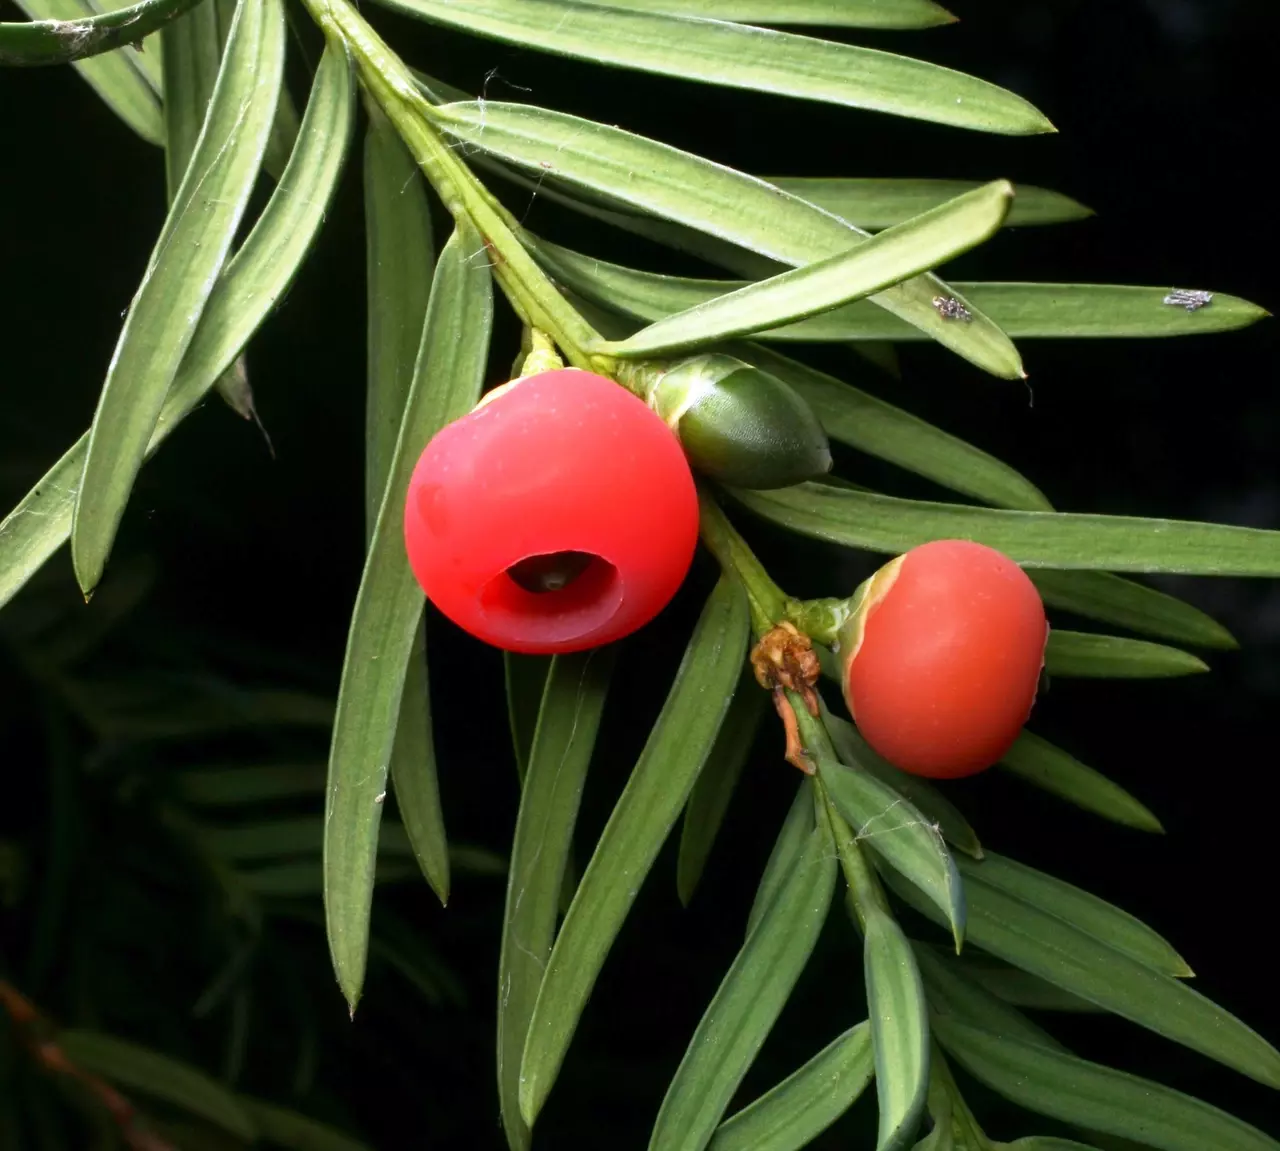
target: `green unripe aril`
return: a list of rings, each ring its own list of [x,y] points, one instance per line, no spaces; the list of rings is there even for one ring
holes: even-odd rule
[[[827,436],[806,402],[781,380],[730,356],[710,353],[678,362],[659,377],[647,396],[649,405],[675,431],[692,466],[701,473],[725,484],[748,489],[771,489],[790,486],[828,473],[832,462]]]

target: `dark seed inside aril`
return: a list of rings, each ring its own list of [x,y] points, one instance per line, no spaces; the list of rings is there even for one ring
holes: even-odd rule
[[[518,562],[507,569],[507,574],[518,586],[527,591],[538,594],[563,590],[583,573],[596,558],[593,554],[576,551],[563,551],[549,554],[532,556]]]

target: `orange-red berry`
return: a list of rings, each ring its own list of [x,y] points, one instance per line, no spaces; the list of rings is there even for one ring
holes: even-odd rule
[[[854,616],[842,634],[843,689],[851,714],[867,742],[888,761],[908,772],[938,778],[964,777],[990,767],[1008,751],[1029,715],[1036,695],[1048,632],[1043,603],[1032,581],[1012,560],[989,547],[960,539],[923,544],[890,563],[868,582]]]

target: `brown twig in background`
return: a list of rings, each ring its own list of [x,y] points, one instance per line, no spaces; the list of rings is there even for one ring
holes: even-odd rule
[[[141,1114],[131,1102],[103,1079],[74,1065],[53,1037],[54,1027],[31,1002],[7,981],[0,979],[0,1003],[10,1016],[20,1037],[35,1063],[47,1072],[68,1077],[83,1085],[109,1114],[118,1127],[126,1146],[131,1151],[179,1151],[176,1147],[147,1130]]]

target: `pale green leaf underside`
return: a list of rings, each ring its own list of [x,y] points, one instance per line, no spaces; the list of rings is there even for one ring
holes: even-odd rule
[[[750,24],[781,25],[808,25],[894,29],[917,29],[952,23],[956,17],[931,0],[841,0],[837,5],[828,0],[606,0],[608,7],[643,12],[658,12]]]
[[[1025,1042],[1056,1050],[1062,1049],[1056,1039],[1027,1017],[1024,1013],[988,991],[968,973],[963,958],[944,952],[942,948],[916,943],[914,951],[933,1017],[944,1016],[958,1019]]]
[[[1117,784],[1060,748],[1024,729],[1000,762],[1001,767],[1029,783],[1074,805],[1117,823],[1150,832],[1161,833],[1164,829],[1155,815],[1144,805]]]
[[[166,398],[147,448],[148,457],[201,401],[270,312],[293,279],[323,219],[341,171],[350,137],[354,108],[354,81],[344,54],[328,48],[321,60],[299,138],[285,174],[238,253],[228,262],[210,296],[199,325]],[[71,521],[89,437],[86,433],[62,457],[0,524],[0,606],[8,602],[70,535]]]
[[[1067,1049],[1053,1037],[1019,1011],[993,995],[972,979],[964,961],[945,955],[938,950],[917,944],[916,950],[931,1006],[931,1019],[935,1032],[952,1023],[973,1027],[1012,1043],[1057,1054],[1068,1055]],[[1109,1151],[1139,1151],[1137,1145],[1124,1141],[1114,1141],[1093,1130],[1087,1130],[1091,1140]],[[1082,1145],[1063,1141],[1061,1146],[1050,1140],[1045,1151],[1079,1151]],[[995,1148],[1003,1148],[1009,1145],[996,1143]],[[983,1140],[979,1143],[986,1148],[990,1145]],[[1095,1151],[1090,1146],[1083,1151]]]
[[[971,181],[937,179],[873,178],[841,178],[768,176],[769,182],[861,228],[874,231],[892,226],[979,186]],[[1014,201],[1004,223],[1005,227],[1054,224],[1082,219],[1092,215],[1091,210],[1061,193],[1018,183]]]
[[[497,1068],[500,1109],[510,1148],[527,1147],[531,1136],[518,1108],[520,1067],[530,1019],[555,936],[558,905],[587,769],[594,747],[611,675],[614,651],[608,647],[581,653],[555,656],[551,663],[530,752],[512,846],[499,965],[497,1013]]]
[[[1200,658],[1176,648],[1126,638],[1053,629],[1050,634],[1045,654],[1045,672],[1052,676],[1096,678],[1166,678],[1206,672],[1210,669]]]
[[[959,864],[962,876],[966,881],[974,877],[1027,904],[1054,915],[1111,947],[1128,955],[1156,971],[1181,978],[1193,975],[1185,961],[1163,937],[1128,913],[1075,886],[1003,856],[988,852],[978,864],[963,861]]]
[[[0,66],[17,65],[55,65],[86,59],[141,40],[166,23],[194,6],[199,0],[144,0],[128,7],[91,16],[74,19],[44,19],[30,22],[0,23]]]
[[[1151,1081],[1006,1036],[1000,1036],[944,1017],[935,1020],[935,1027],[944,1045],[966,1070],[1005,1097],[1033,1111],[1168,1151],[1275,1151],[1280,1145],[1257,1129],[1212,1106]]]
[[[282,81],[284,54],[284,13],[278,0],[245,0],[238,9],[203,129],[130,309],[110,364],[90,433],[72,529],[72,559],[81,588],[90,593],[99,581],[123,511],[167,395],[227,255],[259,170]]]
[[[614,8],[568,0],[469,0],[464,6],[447,0],[382,0],[388,6],[430,22],[533,49],[698,82],[798,98],[909,117],[967,129],[1017,135],[1054,131],[1048,120],[1026,100],[991,83],[929,63],[881,51],[733,23]]]
[[[170,204],[176,199],[200,139],[220,71],[224,49],[238,8],[237,0],[214,0],[199,5],[167,24],[151,38],[157,42],[160,67],[160,90],[163,94],[164,142],[166,186]],[[242,356],[221,375],[214,387],[222,400],[243,419],[253,420],[255,408],[245,360]]]
[[[1059,571],[1043,569],[1028,573],[1048,606],[1139,632],[1191,645],[1233,650],[1239,645],[1224,627],[1206,613],[1168,594],[1109,573],[1093,571]]]
[[[976,983],[985,991],[1012,1007],[1033,1010],[1078,1013],[1098,1013],[1097,1006],[1022,970],[981,955],[973,956],[949,957],[948,962],[953,965],[957,964],[966,977]]]
[[[921,892],[945,920],[959,947],[966,934],[966,899],[956,865],[939,832],[910,802],[888,785],[855,764],[849,766],[823,759],[818,762],[818,773],[840,814],[848,821],[856,841],[865,845]]]
[[[914,805],[926,820],[935,825],[949,843],[973,858],[982,858],[983,851],[976,833],[965,817],[940,790],[921,777],[904,772],[890,764],[871,749],[853,724],[824,709],[822,719],[841,762],[853,764],[874,776]]]
[[[226,7],[227,0],[212,0],[197,6],[159,32],[163,102],[166,184],[170,203],[175,198],[182,184],[202,131],[221,65],[223,49],[230,24],[225,29],[220,26],[220,14]]]
[[[649,1143],[650,1151],[702,1151],[782,1010],[813,949],[827,916],[836,882],[835,856],[826,829],[813,829],[785,879],[744,942],[700,1022],[664,1098]]]
[[[240,1139],[253,1142],[259,1134],[250,1116],[232,1093],[202,1072],[169,1056],[102,1033],[70,1029],[58,1031],[58,1046],[75,1067],[105,1078],[122,1087],[148,1095],[208,1121]]]
[[[522,1062],[519,1110],[531,1126],[551,1089],[598,974],[645,877],[682,808],[717,735],[745,657],[749,626],[746,598],[737,585],[722,579],[705,606],[662,712],[593,852],[555,943],[534,1010]]]
[[[426,187],[419,168],[386,117],[376,109],[370,115],[363,156],[363,196],[366,240],[367,364],[365,487],[367,528],[371,533],[381,502],[413,375],[431,283],[434,260],[434,244]]]
[[[366,357],[365,490],[367,531],[372,534],[383,496],[413,378],[434,263],[434,244],[425,186],[420,172],[387,119],[375,109],[370,115],[363,156],[363,180],[366,240]],[[435,761],[425,643],[425,620],[419,620],[408,656],[389,770],[397,803],[425,878],[444,904],[450,891],[449,856]]]
[[[845,1032],[786,1079],[721,1124],[708,1146],[708,1151],[800,1151],[844,1114],[860,1096],[873,1076],[874,1062],[869,1023],[864,1022]]]
[[[601,350],[610,355],[632,358],[684,350],[794,322],[836,308],[853,299],[865,297],[927,271],[987,240],[1000,226],[1012,201],[1013,185],[998,180],[886,230],[839,255],[782,273],[658,321],[623,341],[604,345]]]
[[[531,172],[544,185],[562,184],[588,196],[673,222],[733,246],[734,250],[795,267],[841,254],[869,234],[810,204],[753,177],[661,143],[588,120],[536,107],[487,101],[449,104],[434,110],[442,129],[462,143]],[[1007,336],[970,302],[971,323],[943,319],[933,301],[940,296],[961,298],[957,291],[928,273],[871,296],[868,306],[883,308],[998,377],[1017,378],[1022,374],[1020,358]]]
[[[126,53],[134,67],[139,70],[155,93],[162,96],[163,92],[162,63],[162,54],[160,50],[160,33],[154,33],[134,46],[137,50],[131,54]],[[120,10],[130,6],[132,0],[87,0],[89,11],[95,14]]]
[[[1027,567],[1270,577],[1280,576],[1280,531],[1164,519],[1004,510],[900,499],[829,484],[809,482],[769,493],[730,489],[735,499],[760,516],[800,534],[841,545],[898,555],[920,544],[937,539],[971,539],[997,549]]]
[[[998,507],[1027,510],[1053,510],[1047,498],[1025,477],[989,454],[897,407],[800,362],[758,344],[744,344],[732,346],[731,353],[786,382],[802,396],[832,439],[893,463],[948,488]]]
[[[1257,1033],[1176,978],[1161,973],[1074,926],[1047,910],[1027,903],[981,880],[980,864],[965,868],[965,887],[969,913],[968,938],[972,944],[1128,1020],[1272,1086],[1280,1087],[1280,1054]],[[897,894],[922,913],[943,922],[934,905],[887,868],[880,873]]]
[[[1036,1011],[1069,1011],[1074,1014],[1093,1014],[1098,1012],[1097,1006],[1018,968],[979,955],[975,958],[961,958],[956,960],[965,974],[990,995],[994,995],[1014,1008]]]
[[[325,901],[330,948],[340,986],[353,1009],[360,995],[365,969],[379,822],[409,656],[424,604],[423,594],[410,569],[403,545],[404,504],[410,475],[424,445],[435,432],[473,407],[483,386],[492,318],[492,284],[487,265],[475,259],[483,243],[471,227],[458,227],[442,252],[433,281],[414,375],[382,503],[351,619],[331,743],[325,818]]]
[[[176,190],[203,120],[204,114],[237,0],[216,0],[210,5],[200,5],[143,42],[129,59],[142,71],[157,94],[162,97],[166,122],[166,155],[171,191]],[[280,179],[295,144],[300,125],[298,114],[286,85],[282,86],[263,159],[262,169],[276,182]],[[248,407],[237,406],[223,380],[220,393],[243,418],[254,418],[251,396]],[[126,0],[88,0],[100,10],[112,10],[125,6]],[[181,158],[175,170],[174,158]]]
[[[876,1151],[897,1151],[911,1143],[923,1115],[929,1082],[929,1031],[927,1003],[911,946],[893,916],[874,907],[868,912],[864,926],[864,970],[875,1057],[875,1074],[879,1107],[879,1128]]]
[[[160,98],[143,70],[142,59],[134,48],[128,47],[76,62],[74,68],[117,115],[144,140],[155,145],[163,144],[164,130]],[[95,9],[83,0],[14,0],[32,20],[73,20],[95,14]]]
[[[439,785],[430,705],[424,618],[420,616],[408,654],[389,770],[391,786],[402,819],[424,877],[443,905],[447,905],[451,887],[450,858]]]
[[[1171,288],[1150,286],[952,281],[951,294],[983,313],[1010,338],[1158,338],[1230,331],[1248,326],[1270,315],[1264,309],[1238,297],[1215,293],[1212,303],[1193,312],[1164,302]],[[563,285],[635,320],[652,323],[743,290],[753,281],[702,279],[652,273],[597,259],[539,240],[534,254]],[[772,342],[918,341],[934,334],[889,312],[868,299],[847,304],[807,319],[755,333],[754,338]]]

